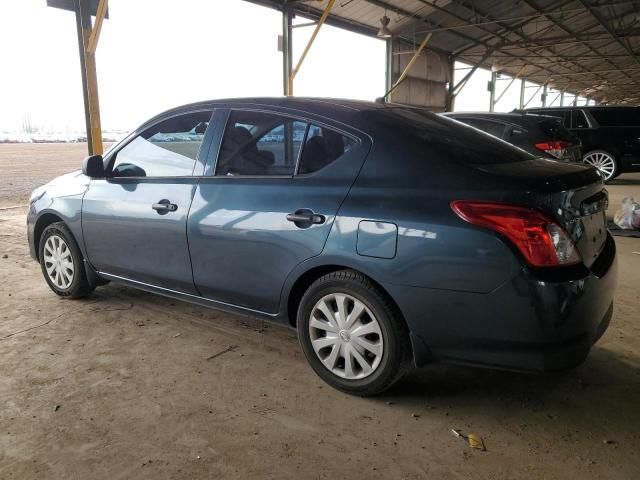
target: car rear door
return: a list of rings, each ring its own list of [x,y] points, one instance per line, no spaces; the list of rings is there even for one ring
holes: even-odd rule
[[[262,110],[239,109],[230,111],[223,138],[213,152],[204,177],[197,186],[188,221],[188,237],[192,260],[194,281],[199,292],[206,298],[269,313],[277,313],[282,287],[289,273],[300,263],[321,253],[337,212],[364,161],[370,145],[367,138],[357,132],[322,121]]]
[[[89,261],[101,273],[192,294],[197,293],[193,283],[186,231],[187,217],[198,179],[204,169],[204,152],[212,130],[207,130],[212,114],[210,109],[170,116],[144,129],[141,133],[134,135],[107,158],[109,162],[107,179],[92,180],[83,200],[82,213],[82,226],[85,245]]]

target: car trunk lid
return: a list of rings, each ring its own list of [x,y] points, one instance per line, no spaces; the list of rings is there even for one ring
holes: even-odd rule
[[[532,159],[527,161],[499,164],[476,165],[476,168],[503,180],[505,190],[501,197],[501,201],[525,204],[538,209],[549,215],[561,225],[571,237],[587,267],[591,266],[604,246],[607,234],[605,212],[608,205],[608,195],[601,178],[595,169],[581,165],[560,163],[552,160]]]

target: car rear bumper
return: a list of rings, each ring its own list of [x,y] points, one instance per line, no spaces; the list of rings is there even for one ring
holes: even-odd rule
[[[613,297],[617,274],[615,258],[615,243],[609,234],[605,248],[591,268],[578,278],[567,280],[544,279],[525,269],[515,278],[487,294],[384,285],[398,303],[406,319],[412,334],[415,362],[419,366],[432,360],[513,370],[544,371],[570,368],[583,362],[592,346],[607,329],[613,313]]]

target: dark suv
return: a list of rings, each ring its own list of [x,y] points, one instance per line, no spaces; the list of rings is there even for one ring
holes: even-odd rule
[[[581,139],[583,150],[583,160],[599,169],[607,182],[622,173],[640,171],[640,107],[585,106],[577,107],[539,108],[527,109],[526,112],[556,116],[561,118],[565,127]]]
[[[557,117],[524,113],[467,112],[457,112],[453,113],[443,113],[443,115],[474,127],[508,142],[534,155],[570,162],[582,162],[582,156],[580,140],[563,126]]]

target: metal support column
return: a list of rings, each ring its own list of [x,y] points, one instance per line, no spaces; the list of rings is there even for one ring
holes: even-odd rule
[[[454,90],[455,86],[454,84],[455,62],[455,58],[453,55],[449,55],[448,58],[448,73],[448,89],[446,98],[445,111],[454,111],[455,103],[455,95]]]
[[[392,86],[393,82],[393,39],[389,37],[386,41],[386,48],[385,71],[385,92],[390,90]]]
[[[519,105],[519,109],[523,110],[525,103],[525,84],[526,82],[524,78],[522,79],[521,80],[520,92]]]
[[[490,106],[489,111],[492,112],[494,111],[495,103],[496,81],[497,83],[497,72],[492,72],[491,77],[491,79],[488,86],[489,87],[490,97]]]
[[[293,93],[289,91],[289,80],[291,76],[292,68],[292,25],[293,13],[291,9],[285,8],[282,13],[282,44],[283,66],[283,92],[285,96],[289,96]]]
[[[546,107],[547,101],[547,93],[548,87],[546,83],[543,86],[543,92],[541,96],[542,106],[542,107]]]
[[[88,151],[89,155],[97,155],[103,153],[102,137],[96,68],[95,51],[101,26],[106,10],[106,0],[101,0],[98,9],[98,15],[96,19],[96,30],[92,35],[91,13],[83,0],[74,0],[81,67],[87,135]]]
[[[565,93],[563,89],[560,93],[560,105],[561,107],[564,106],[564,101]]]
[[[288,78],[288,91],[287,95],[293,95],[293,86],[295,78],[299,71],[306,57],[318,34],[325,22],[336,0],[329,0],[316,26],[312,35],[304,49],[295,67]]]

